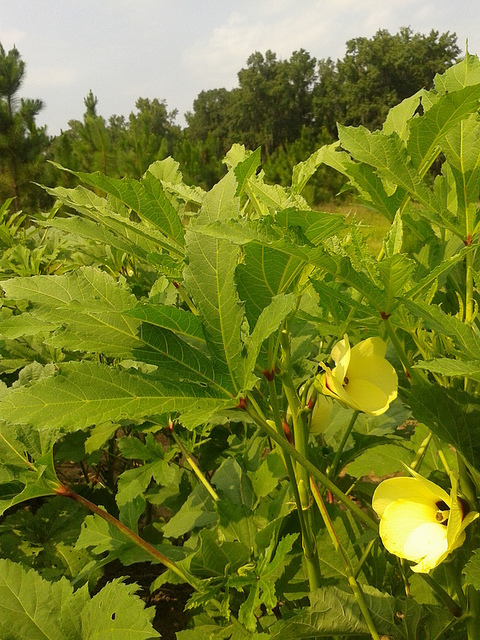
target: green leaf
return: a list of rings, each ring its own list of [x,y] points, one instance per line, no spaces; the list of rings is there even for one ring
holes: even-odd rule
[[[238,216],[238,203],[235,197],[236,185],[233,175],[229,173],[205,197],[201,212],[195,224],[189,225],[186,238],[186,247],[188,264],[185,270],[185,283],[188,291],[197,306],[203,323],[205,336],[213,357],[220,370],[229,375],[235,388],[240,391],[245,385],[245,363],[242,353],[241,332],[244,321],[244,312],[237,295],[234,278],[238,260],[238,249],[227,241],[212,237],[208,237],[196,232],[199,225],[216,220],[228,220]]]
[[[145,609],[145,604],[135,593],[139,587],[134,584],[124,584],[119,580],[115,580],[108,584],[85,605],[81,613],[82,631],[82,638],[90,640],[149,640],[162,637],[154,629],[152,625],[155,610],[151,608]]]
[[[160,637],[151,624],[154,613],[154,609],[146,609],[142,600],[134,594],[138,587],[134,584],[126,585],[118,580],[108,584],[90,600],[86,586],[74,592],[72,585],[64,578],[52,583],[48,582],[33,570],[26,571],[21,565],[0,558],[0,631],[3,638],[10,640],[100,640],[150,640]]]
[[[220,495],[231,502],[239,505],[243,504],[249,509],[253,508],[255,502],[255,498],[251,482],[247,475],[242,469],[236,460],[232,458],[227,458],[215,473],[212,480]]]
[[[152,478],[158,483],[162,485],[168,485],[175,478],[175,470],[171,468],[166,460],[158,460],[154,462],[145,464],[139,467],[125,471],[118,477],[118,492],[115,500],[120,508],[143,493],[150,485]]]
[[[449,68],[442,74],[437,74],[434,79],[436,91],[445,93],[459,90],[467,86],[480,84],[480,62],[478,56],[470,54],[467,52],[463,60]]]
[[[351,635],[369,638],[371,635],[361,613],[354,596],[332,586],[327,588],[322,588],[310,594],[311,606],[293,616],[287,620],[275,623],[269,630],[273,640],[294,640],[320,638],[335,635],[343,637]],[[371,611],[378,632],[389,635],[393,631],[398,638],[405,638],[403,634],[398,636],[394,622],[395,602],[392,597],[376,592],[375,595],[365,596],[366,602]]]
[[[162,381],[138,373],[134,374],[106,366],[86,362],[80,363],[62,363],[56,376],[42,380],[30,386],[11,390],[0,402],[0,418],[15,424],[28,424],[41,428],[58,428],[67,431],[75,431],[108,421],[116,422],[124,418],[133,420],[165,412],[196,412],[205,418],[223,407],[232,406],[234,401],[226,400],[210,390],[190,384]]]
[[[475,232],[476,212],[479,193],[480,171],[480,159],[478,151],[480,147],[480,122],[476,113],[470,117],[464,119],[449,131],[442,143],[442,150],[451,169],[456,188],[456,211],[464,240]]]
[[[480,469],[480,400],[466,393],[455,389],[455,391],[435,385],[415,385],[408,391],[407,398],[415,418],[419,421],[425,423],[440,439],[456,448],[475,469]]]
[[[480,85],[474,85],[442,95],[420,118],[413,118],[410,122],[410,133],[407,145],[407,151],[419,175],[423,177],[439,152],[439,145],[441,140],[451,128],[469,115],[477,110],[480,97]],[[411,187],[408,192],[413,193]]]
[[[292,293],[275,296],[270,303],[261,313],[250,336],[246,339],[245,343],[247,351],[247,356],[246,371],[253,371],[261,348],[263,343],[273,332],[277,330],[282,322],[293,309],[298,298]]]
[[[126,315],[137,318],[152,325],[172,331],[183,338],[192,338],[201,345],[205,342],[202,325],[200,319],[196,315],[173,306],[155,304],[147,301],[123,312]]]
[[[59,276],[37,276],[26,278],[16,278],[2,282],[2,287],[11,300],[29,300],[33,305],[27,320],[32,317],[57,329],[57,333],[46,341],[54,346],[76,351],[89,351],[100,352],[108,355],[125,356],[130,354],[133,347],[140,344],[136,334],[140,321],[134,318],[125,316],[122,312],[136,304],[136,299],[121,282],[116,281],[106,273],[91,267],[84,267],[72,273]],[[24,324],[21,315],[18,322]],[[10,323],[14,322],[15,318],[11,318]]]
[[[196,205],[201,205],[205,193],[201,187],[197,186],[192,186],[186,185],[183,181],[183,176],[179,169],[179,164],[173,158],[169,157],[162,160],[157,161],[151,164],[147,170],[159,180],[167,193],[171,194],[178,200],[187,203],[192,203]]]
[[[99,225],[107,227],[120,238],[127,242],[133,255],[144,258],[151,252],[158,252],[160,248],[178,259],[183,259],[183,246],[175,242],[152,226],[148,226],[144,223],[133,221],[126,215],[122,215],[112,207],[111,203],[97,195],[92,191],[81,186],[74,189],[67,189],[63,187],[52,189],[44,187],[48,193],[59,200],[67,206],[72,208],[89,218]],[[92,233],[91,228],[86,237]]]
[[[480,360],[464,360],[460,361],[449,358],[436,358],[428,361],[420,361],[415,364],[415,367],[427,370],[433,373],[451,377],[465,377],[480,381]]]
[[[386,258],[378,263],[378,270],[385,289],[385,308],[382,310],[386,313],[390,312],[394,303],[394,299],[400,296],[411,279],[415,268],[415,264],[413,260],[409,258],[404,254],[398,253]]]
[[[298,258],[269,247],[250,242],[245,248],[244,259],[237,272],[238,288],[240,296],[245,302],[246,311],[249,323],[254,327],[263,310],[270,304],[275,296],[291,291],[303,266],[302,261]]]
[[[290,208],[277,212],[275,219],[276,223],[284,229],[296,230],[298,227],[309,242],[316,246],[346,228],[345,218],[343,215],[330,213],[321,211],[299,210]]]
[[[380,131],[371,132],[362,127],[344,127],[339,125],[339,137],[341,145],[351,153],[354,158],[375,168],[380,177],[398,186],[427,208],[435,211],[436,205],[432,193],[417,174],[405,147],[398,136],[394,133],[387,136]]]
[[[447,314],[438,306],[421,301],[403,300],[404,303],[409,312],[422,319],[426,326],[430,329],[440,334],[446,335],[452,338],[459,353],[464,355],[468,360],[476,360],[480,351],[480,337],[474,329],[474,328],[464,323],[456,317]]]
[[[86,637],[82,633],[80,618],[81,611],[88,601],[88,592],[84,587],[74,594],[72,585],[64,577],[57,582],[49,583],[33,570],[26,571],[23,567],[8,560],[0,559],[0,628],[1,636],[10,640],[59,640],[82,640]]]
[[[218,533],[205,529],[199,533],[200,546],[192,558],[190,566],[192,573],[201,577],[219,577],[223,578],[226,574],[235,572],[241,567],[249,562],[250,558],[250,552],[249,548],[240,542],[219,539]]]
[[[0,461],[4,477],[4,482],[15,480],[19,483],[16,487],[16,492],[7,499],[0,500],[0,515],[11,507],[34,498],[55,495],[55,491],[59,484],[57,479],[53,461],[53,444],[58,434],[53,433],[46,437],[32,431],[33,430],[16,429],[0,422]]]
[[[468,585],[472,585],[476,590],[480,591],[480,550],[478,549],[473,552],[471,557],[467,563],[464,568],[463,573],[465,577],[465,583]]]
[[[258,147],[255,151],[250,153],[246,159],[236,165],[234,169],[234,173],[238,184],[235,194],[237,197],[241,196],[245,189],[247,182],[252,175],[254,175],[261,162],[261,147]]]
[[[149,324],[143,324],[138,335],[144,344],[132,350],[132,354],[135,359],[145,363],[156,365],[158,369],[157,374],[167,380],[182,382],[186,380],[202,384],[207,384],[217,389],[222,395],[231,397],[235,391],[230,379],[227,375],[215,368],[212,362],[205,353],[186,342],[172,332]]]
[[[69,172],[75,175],[84,183],[104,191],[118,200],[124,205],[137,213],[141,219],[146,220],[152,224],[160,231],[172,240],[181,245],[183,244],[184,229],[178,214],[164,193],[161,183],[151,172],[147,172],[141,181],[126,177],[121,179],[114,178],[98,173]]]
[[[74,581],[82,569],[93,558],[87,553],[74,548],[74,544],[78,537],[81,525],[85,517],[85,510],[82,506],[57,496],[45,502],[34,513],[27,509],[14,510],[10,515],[6,516],[1,527],[0,544],[0,556],[39,570],[44,578],[57,579],[63,576],[67,576]]]
[[[203,485],[197,485],[182,506],[162,529],[163,533],[166,537],[176,538],[187,533],[196,528],[204,528],[212,526],[218,519],[218,514],[214,511],[213,500],[208,492]]]
[[[408,126],[411,120],[422,101],[422,99],[426,93],[424,89],[422,89],[410,97],[405,99],[400,103],[390,109],[388,113],[382,128],[383,133],[387,135],[395,132],[403,141],[407,140],[409,132]]]

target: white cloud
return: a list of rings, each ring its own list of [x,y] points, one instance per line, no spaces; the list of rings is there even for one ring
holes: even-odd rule
[[[293,51],[303,48],[316,58],[343,57],[346,40],[363,35],[370,38],[379,28],[398,29],[403,23],[397,25],[399,9],[397,0],[383,0],[382,9],[378,9],[378,0],[335,0],[309,0],[292,10],[291,2],[266,0],[259,4],[253,1],[244,4],[244,9],[232,12],[224,23],[212,29],[209,37],[197,40],[184,52],[183,63],[200,80],[204,87],[220,86],[233,87],[236,83],[236,74],[244,66],[249,55],[255,51],[265,52],[269,48],[281,58],[288,58]],[[403,0],[402,11],[414,4],[416,0]]]

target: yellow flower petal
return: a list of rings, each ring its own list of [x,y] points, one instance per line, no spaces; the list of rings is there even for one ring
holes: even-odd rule
[[[352,378],[346,386],[345,390],[348,400],[346,401],[351,407],[372,415],[380,415],[388,409],[389,399],[385,393],[369,380],[364,380]]]
[[[406,559],[417,563],[424,559],[429,553],[433,544],[435,553],[441,554],[447,549],[447,526],[437,523],[435,518],[437,510],[434,503],[411,502],[407,499],[399,499],[388,505],[381,520],[379,531],[384,545],[389,552]],[[434,529],[429,526],[424,525],[432,525]]]
[[[343,340],[339,341],[332,349],[331,356],[336,365],[335,369],[336,377],[341,385],[342,384],[349,366],[351,350],[347,334],[345,335]]]
[[[399,477],[385,480],[379,484],[374,493],[372,500],[372,506],[380,518],[382,518],[385,510],[388,505],[394,501],[408,498],[409,501],[414,502],[434,504],[439,501],[444,501],[449,507],[450,503],[450,496],[439,486],[423,477]]]
[[[410,468],[409,471],[415,476],[410,478],[391,478],[380,483],[373,495],[372,506],[380,518],[379,532],[386,549],[397,556],[416,563],[411,569],[416,572],[427,572],[433,569],[439,564],[454,550],[463,544],[465,537],[465,529],[478,515],[475,511],[464,516],[464,510],[457,496],[457,480],[452,476],[452,488],[450,496],[440,487],[421,476]]]
[[[397,396],[398,379],[394,368],[384,357],[386,349],[386,345],[382,339],[377,337],[367,339],[351,348],[346,334],[343,339],[334,346],[331,354],[336,366],[332,370],[326,367],[325,372],[320,379],[320,385],[324,394],[331,396],[348,406],[371,415],[379,415],[385,412],[390,404]]]
[[[352,355],[348,371],[348,377],[349,381],[359,380],[365,380],[374,385],[385,394],[389,402],[393,401],[397,396],[398,378],[394,368],[389,362],[382,357],[373,355],[369,358],[360,359]]]

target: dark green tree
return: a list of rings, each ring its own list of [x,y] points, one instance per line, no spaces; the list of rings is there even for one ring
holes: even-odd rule
[[[48,145],[48,139],[45,127],[36,126],[36,118],[43,106],[41,100],[19,99],[18,94],[25,76],[25,64],[15,46],[8,53],[0,43],[0,196],[2,200],[11,197],[15,198],[14,203],[15,210],[36,204],[43,194],[32,183],[41,173],[43,166],[43,155]]]
[[[247,67],[241,70],[238,75],[240,87],[235,96],[234,108],[232,113],[240,141],[252,148],[261,145],[266,157],[279,147],[300,137],[302,128],[311,124],[312,110],[312,91],[316,78],[315,73],[316,61],[303,49],[293,53],[289,60],[277,60],[275,52],[267,51],[264,56],[258,52],[251,55],[247,61]]]
[[[119,172],[139,179],[152,163],[173,154],[181,134],[180,128],[175,124],[176,110],[169,112],[165,100],[139,98],[136,103],[137,113],[131,113],[127,122],[119,117],[110,118],[111,135],[115,138],[115,131],[118,131],[119,154],[118,161]]]
[[[407,26],[392,36],[387,30],[380,30],[371,38],[360,37],[347,41],[345,58],[334,63],[330,58],[319,62],[318,69],[319,78],[313,93],[313,104],[315,127],[325,127],[332,135],[336,135],[336,122],[355,126],[362,125],[374,130],[381,125],[389,109],[422,88],[431,89],[435,74],[442,73],[458,59],[460,50],[456,42],[456,35],[448,32],[441,35],[433,30],[427,35],[415,33]]]

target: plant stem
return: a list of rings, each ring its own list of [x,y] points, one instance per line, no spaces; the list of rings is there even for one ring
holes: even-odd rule
[[[341,441],[339,446],[337,450],[333,461],[328,471],[327,470],[327,475],[330,479],[335,480],[338,470],[338,465],[345,446],[351,433],[358,416],[360,412],[359,410],[355,410],[347,427],[344,433]]]
[[[432,438],[432,433],[430,430],[428,434],[422,442],[418,450],[414,459],[410,465],[411,469],[417,470],[417,467],[420,468],[426,453],[429,444]]]
[[[312,548],[306,543],[309,539],[309,534],[308,525],[306,521],[294,468],[291,458],[282,448],[281,450],[287,470],[295,500],[302,538],[302,544],[308,571],[310,591],[317,589],[320,585],[320,569],[317,556]],[[283,432],[282,419],[279,407],[275,383],[273,379],[268,380],[269,394],[275,426],[280,437],[283,437]]]
[[[480,618],[480,593],[470,585],[467,592],[468,602],[468,611],[466,621],[467,634],[468,640],[480,640],[480,626],[479,622]]]
[[[470,325],[473,321],[474,316],[473,312],[474,308],[473,296],[474,282],[474,275],[473,260],[474,258],[473,251],[469,251],[466,255],[465,259],[466,273],[465,305],[464,318],[464,323]]]
[[[343,560],[344,568],[349,584],[369,630],[373,640],[381,640],[376,629],[369,610],[366,604],[363,593],[360,586],[356,581],[350,560],[337,537],[334,527],[319,491],[312,477],[310,475],[310,483],[314,498],[321,514],[335,550],[339,553]]]
[[[191,585],[195,590],[199,591],[199,584],[195,577],[187,573],[164,555],[122,523],[116,518],[101,508],[90,501],[64,485],[60,485],[56,490],[57,494],[74,500],[112,525],[124,534],[130,540],[135,544],[140,547],[149,555],[157,561],[161,563],[176,574],[185,582]]]
[[[282,447],[285,452],[298,462],[320,483],[327,489],[366,525],[376,533],[378,533],[378,524],[349,498],[324,474],[312,463],[297,451],[288,441],[283,435],[281,435],[264,420],[252,409],[247,405],[246,410],[259,427],[263,429],[270,437]]]
[[[297,488],[300,499],[299,509],[304,512],[305,526],[302,535],[302,544],[308,571],[310,590],[312,591],[320,587],[321,581],[320,567],[316,547],[313,518],[311,507],[313,503],[313,499],[311,495],[308,471],[301,465],[297,465],[296,471],[291,478],[291,482],[297,483]],[[294,385],[291,374],[289,333],[285,330],[281,332],[280,338],[282,349],[282,372],[280,376],[282,386],[292,414],[293,428],[295,449],[308,460],[308,427],[305,420],[305,414],[302,410],[302,406]]]
[[[192,456],[187,450],[182,442],[172,428],[171,434],[176,443],[179,447],[183,455],[187,460],[193,471],[199,480],[207,490],[216,503],[220,500],[218,495],[212,486],[208,481],[196,463]]]
[[[399,340],[391,323],[389,317],[384,317],[384,325],[388,336],[394,347],[396,352],[400,359],[404,368],[407,373],[411,383],[416,384],[421,383],[426,381],[421,374],[417,370],[413,369],[402,345]]]

